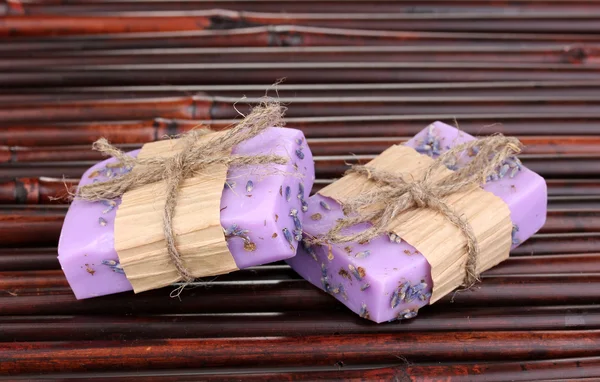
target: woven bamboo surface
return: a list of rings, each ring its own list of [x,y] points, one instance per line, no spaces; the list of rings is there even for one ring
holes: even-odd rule
[[[314,380],[453,381],[598,380],[600,376],[600,1],[360,0],[218,0],[7,0],[0,7],[0,379],[124,381],[297,381]],[[76,301],[58,264],[56,247],[67,204],[57,198],[100,156],[88,148],[101,135],[125,149],[139,148],[143,143],[186,131],[202,122],[219,130],[231,124],[240,114],[258,101],[270,84],[285,77],[276,94],[288,105],[288,126],[303,129],[315,156],[317,180],[313,192],[341,175],[351,162],[369,160],[393,143],[403,142],[435,119],[458,125],[475,136],[501,132],[519,137],[526,145],[522,158],[525,165],[547,178],[549,194],[547,225],[499,266],[485,273],[477,287],[422,309],[414,320],[377,325],[356,316],[331,297],[308,284],[283,263],[260,266],[217,278],[207,286],[184,291],[180,300],[169,297],[170,288],[139,294],[127,293]]]

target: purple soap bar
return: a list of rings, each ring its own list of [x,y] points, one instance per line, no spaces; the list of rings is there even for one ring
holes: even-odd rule
[[[286,261],[297,272],[308,281],[332,295],[362,317],[378,322],[416,317],[418,309],[429,303],[432,288],[431,271],[430,265],[422,254],[409,244],[392,234],[379,236],[367,243],[350,242],[343,245],[317,246],[301,245],[297,256]],[[510,209],[513,226],[513,248],[530,237],[542,227],[546,217],[547,193],[545,181],[541,176],[524,167],[517,161],[508,159],[497,175],[493,176],[483,188],[504,200]],[[472,136],[440,122],[435,122],[405,144],[424,154],[435,157],[458,144],[473,140]],[[317,236],[330,230],[343,215],[339,204],[332,199],[316,194],[308,199],[308,215],[304,223],[304,230],[307,235]],[[463,155],[459,161],[457,167],[469,160],[469,155]],[[366,228],[364,224],[351,229],[357,231]]]
[[[287,165],[274,165],[268,169],[269,175],[265,175],[264,167],[254,166],[229,168],[221,199],[221,224],[227,236],[228,246],[238,268],[244,268],[289,258],[295,256],[308,197],[314,181],[314,165],[311,153],[301,131],[288,128],[270,128],[261,134],[235,147],[232,154],[276,154],[291,158]],[[67,279],[77,298],[82,299],[133,290],[121,267],[114,246],[114,221],[120,200],[101,202],[74,201],[69,209],[64,222],[59,243],[58,258]],[[107,179],[128,170],[124,168],[110,167],[110,163],[117,163],[112,157],[93,166],[83,175],[80,186]],[[254,243],[257,249],[251,251],[244,249],[246,238]],[[136,157],[139,150],[128,154]],[[285,175],[299,172],[302,176]]]

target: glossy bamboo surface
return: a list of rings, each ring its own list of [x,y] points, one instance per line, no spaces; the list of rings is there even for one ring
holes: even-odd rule
[[[172,0],[11,0],[0,4],[0,351],[0,379],[123,381],[388,381],[520,381],[543,380],[588,381],[600,379],[600,34],[600,1],[533,0],[513,1],[445,0],[248,0],[244,1]],[[205,124],[219,131],[233,124],[266,94],[279,97],[287,108],[287,126],[302,129],[315,156],[316,177],[313,193],[340,177],[351,163],[365,163],[393,144],[400,144],[437,119],[480,137],[498,132],[518,137],[525,145],[522,163],[547,178],[549,211],[545,227],[511,253],[509,259],[482,274],[481,282],[420,310],[415,319],[379,324],[362,319],[279,262],[200,280],[176,298],[169,297],[173,287],[136,294],[130,292],[76,301],[60,268],[56,247],[69,200],[67,190],[77,185],[85,169],[103,158],[89,148],[98,137],[105,137],[125,151]],[[269,85],[285,76],[286,80],[275,88]]]

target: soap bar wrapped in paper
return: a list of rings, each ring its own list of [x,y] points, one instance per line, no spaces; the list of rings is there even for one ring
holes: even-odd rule
[[[386,232],[366,240],[328,242],[322,238],[340,223],[340,219],[353,219],[352,211],[345,215],[342,205],[361,198],[367,201],[378,196],[372,192],[394,193],[395,184],[385,179],[378,180],[374,171],[380,171],[391,178],[400,177],[408,184],[419,181],[427,170],[434,166],[434,159],[460,145],[475,140],[472,136],[437,121],[426,128],[404,145],[392,147],[356,172],[349,174],[308,199],[309,213],[304,226],[305,238],[297,256],[287,261],[300,275],[316,286],[329,293],[362,317],[378,322],[411,318],[417,315],[419,308],[432,303],[459,287],[476,282],[478,274],[507,258],[510,250],[529,238],[543,226],[546,216],[547,193],[544,179],[523,166],[515,156],[508,156],[482,180],[482,186],[475,183],[440,199],[448,207],[455,223],[434,208],[438,200],[424,187],[412,185],[410,200],[412,207],[390,220]],[[437,182],[466,167],[478,154],[478,147],[474,146],[432,173],[432,187],[440,187]],[[373,227],[371,222],[361,222],[347,227],[339,234],[346,237],[357,236]],[[478,253],[475,259],[468,245],[468,232],[472,232]],[[384,203],[393,208],[394,199]],[[367,215],[372,212],[366,207],[362,212]]]
[[[217,275],[257,265],[289,258],[295,256],[302,230],[301,225],[309,193],[314,180],[314,167],[312,156],[301,131],[288,128],[266,127],[258,134],[233,146],[225,156],[238,160],[227,167],[221,163],[207,165],[181,182],[178,188],[172,224],[176,246],[184,268],[194,277]],[[165,205],[166,191],[165,180],[128,190],[122,198],[94,201],[83,200],[76,196],[66,216],[59,243],[59,261],[70,285],[78,299],[82,299],[130,290],[137,292],[169,285],[183,279],[168,254],[163,217]],[[135,172],[136,168],[112,158],[95,165],[84,174],[79,185],[79,190],[88,185],[100,184]],[[175,139],[146,144],[142,149],[126,154],[131,157],[148,158],[167,157],[186,149]],[[260,155],[284,158],[286,163],[273,163],[244,165],[241,158]],[[217,140],[229,131],[203,135],[200,140]]]

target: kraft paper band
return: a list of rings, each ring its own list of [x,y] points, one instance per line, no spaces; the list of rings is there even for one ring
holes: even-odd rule
[[[167,252],[163,229],[163,213],[166,196],[166,186],[164,182],[157,182],[126,192],[116,213],[115,226],[115,248],[126,275],[136,293],[171,285],[181,279]],[[227,245],[220,222],[220,201],[227,174],[227,166],[220,164],[205,167],[201,175],[184,180],[180,187],[173,225],[176,236],[176,244],[187,270],[195,277],[224,274],[234,271],[238,269]],[[148,158],[160,156],[167,157],[181,151],[177,144],[177,139],[146,143],[138,154],[139,158]],[[216,132],[200,138],[210,140],[219,137],[223,132]]]

